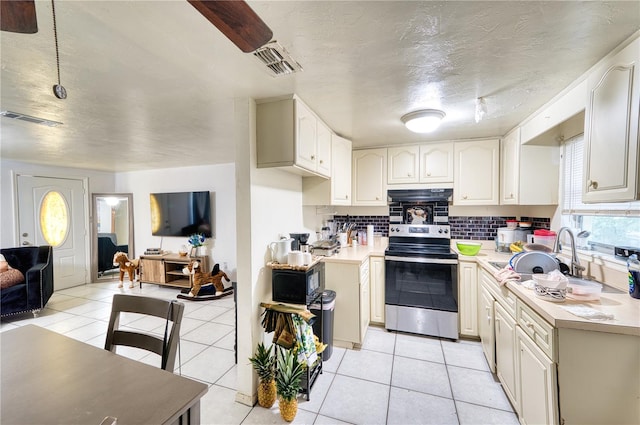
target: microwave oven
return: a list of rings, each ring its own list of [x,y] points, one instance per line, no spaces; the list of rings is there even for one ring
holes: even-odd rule
[[[312,302],[317,295],[325,289],[324,278],[324,262],[318,262],[305,270],[275,269],[272,270],[272,297],[273,301],[295,304],[302,304],[307,305]]]

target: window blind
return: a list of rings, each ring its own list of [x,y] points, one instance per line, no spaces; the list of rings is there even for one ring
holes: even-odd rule
[[[584,135],[581,134],[566,141],[563,148],[563,214],[588,215],[625,216],[640,216],[640,201],[631,202],[586,204],[582,203],[582,187],[584,151]]]

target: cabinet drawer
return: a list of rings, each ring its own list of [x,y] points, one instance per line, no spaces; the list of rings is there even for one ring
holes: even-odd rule
[[[500,286],[493,276],[483,269],[482,274],[482,280],[497,302],[499,302],[504,309],[515,319],[516,315],[516,307],[517,299],[516,295],[509,290],[506,286]]]
[[[521,328],[549,358],[555,361],[557,360],[554,352],[554,329],[552,325],[547,322],[522,301],[519,299],[516,305],[517,309],[517,323]]]

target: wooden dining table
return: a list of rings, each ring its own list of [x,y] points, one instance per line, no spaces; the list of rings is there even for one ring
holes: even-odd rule
[[[27,325],[0,333],[0,394],[1,406],[0,421],[3,425],[26,424],[82,424],[99,425],[108,417],[115,418],[118,425],[135,424],[200,424],[200,399],[208,390],[207,385],[84,343],[35,325]]]

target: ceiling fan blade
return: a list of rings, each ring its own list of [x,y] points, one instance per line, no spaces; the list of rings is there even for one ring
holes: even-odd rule
[[[246,53],[252,52],[272,40],[273,34],[271,30],[262,20],[249,6],[246,2],[241,0],[223,1],[186,0],[193,6],[224,34],[228,38],[239,48]]]
[[[35,0],[1,0],[0,13],[0,30],[10,32],[30,34],[37,33],[38,29],[37,25],[35,5]]]

